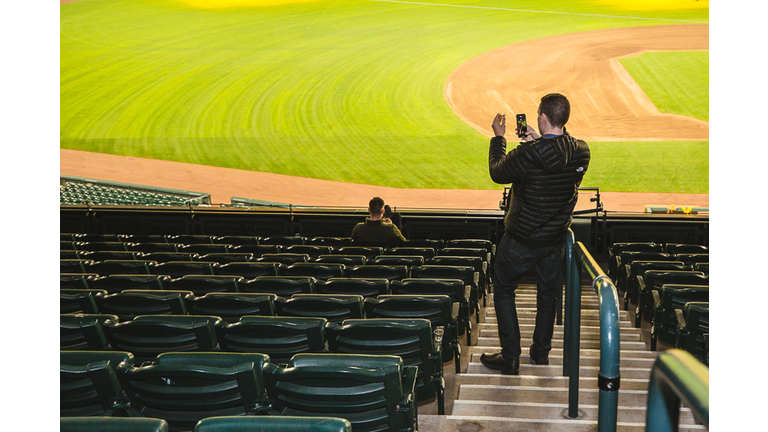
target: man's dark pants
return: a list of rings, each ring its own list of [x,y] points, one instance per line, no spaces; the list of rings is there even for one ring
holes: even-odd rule
[[[546,357],[550,351],[556,313],[557,297],[562,291],[563,276],[564,242],[554,246],[536,247],[527,247],[505,234],[497,248],[494,280],[493,285],[495,308],[503,357],[507,359],[518,358],[521,353],[519,325],[515,302],[515,291],[523,275],[528,269],[533,268],[537,278],[537,313],[531,355],[537,358]]]

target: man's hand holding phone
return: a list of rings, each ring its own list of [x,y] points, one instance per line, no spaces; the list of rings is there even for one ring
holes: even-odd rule
[[[506,131],[506,122],[504,113],[498,113],[495,117],[492,124],[492,129],[496,137],[497,136],[504,136]]]
[[[527,128],[527,131],[525,137],[525,141],[528,142],[540,138],[540,136],[534,128],[529,125]]]

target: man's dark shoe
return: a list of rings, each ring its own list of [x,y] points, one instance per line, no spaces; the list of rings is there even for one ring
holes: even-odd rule
[[[519,358],[507,359],[503,357],[501,352],[494,354],[482,354],[480,358],[482,364],[491,369],[498,370],[507,375],[519,375]]]
[[[548,359],[548,355],[543,356],[541,357],[537,357],[533,355],[532,350],[530,353],[530,364],[535,365],[548,365],[549,363]]]

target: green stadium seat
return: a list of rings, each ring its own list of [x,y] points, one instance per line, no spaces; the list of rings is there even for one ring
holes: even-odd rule
[[[296,276],[259,276],[241,285],[242,291],[250,293],[270,293],[275,294],[281,297],[287,298],[300,293],[311,294],[315,293],[315,288],[317,281],[314,277]]]
[[[430,247],[399,246],[389,249],[385,249],[382,255],[391,255],[420,256],[427,260],[435,256],[435,250]]]
[[[326,327],[328,322],[325,318],[313,317],[297,317],[261,316],[249,315],[243,317],[237,322],[228,324],[217,329],[217,336],[222,350],[230,352],[244,352],[261,353],[269,355],[271,363],[287,364],[293,355],[301,353],[314,353],[323,352],[326,347]]]
[[[436,251],[445,247],[445,241],[441,239],[410,239],[402,246],[413,247],[428,247],[432,248]]]
[[[188,274],[171,281],[170,288],[176,290],[183,290],[193,292],[195,296],[203,296],[206,294],[216,292],[225,293],[223,292],[233,293],[242,292],[240,286],[246,283],[246,279],[240,276],[216,275],[200,275]]]
[[[118,373],[122,386],[134,407],[146,417],[161,418],[168,422],[171,431],[192,431],[199,421],[208,417],[254,415],[265,409],[265,397],[262,370],[269,361],[269,357],[262,354],[213,352],[185,353],[172,352],[159,355],[153,364],[137,367],[119,366]]]
[[[170,262],[159,263],[152,268],[151,274],[164,275],[168,275],[173,279],[177,279],[187,275],[207,275],[209,276],[216,275],[220,266],[218,263],[206,261],[168,261]]]
[[[352,255],[332,254],[327,255],[321,255],[314,259],[314,262],[323,263],[329,263],[342,264],[348,267],[359,265],[363,265],[367,263],[368,259],[363,255]]]
[[[653,299],[652,292],[661,290],[662,286],[666,284],[684,284],[705,286],[709,286],[708,277],[701,272],[677,270],[646,270],[643,275],[637,277],[639,290],[638,303],[636,309],[635,327],[639,328],[642,320],[651,321],[653,314]]]
[[[705,275],[709,275],[709,263],[695,263],[693,269],[695,271],[700,271],[704,273]]]
[[[234,262],[250,262],[254,260],[254,256],[253,253],[209,253],[199,257],[199,260],[204,261],[209,261],[216,262],[222,265]]]
[[[275,310],[276,294],[234,293],[211,292],[204,295],[186,299],[188,309],[190,314],[199,315],[211,315],[221,317],[226,323],[231,323],[239,321],[244,315],[260,315],[273,316],[276,314]]]
[[[314,237],[308,240],[307,244],[314,245],[326,246],[330,246],[334,248],[338,248],[344,246],[348,246],[352,244],[352,240],[351,237],[341,237],[321,236],[317,236],[319,237]]]
[[[148,253],[142,253],[140,260],[141,259],[153,261],[158,263],[174,261],[194,261],[201,260],[199,254],[192,252],[150,252]]]
[[[331,278],[326,281],[320,280],[315,284],[315,289],[318,294],[344,294],[359,295],[365,297],[374,297],[378,295],[386,294],[390,294],[390,283],[388,279],[380,278]]]
[[[608,276],[617,281],[623,268],[635,261],[676,261],[674,255],[662,252],[648,251],[630,251],[622,251],[620,254],[614,257],[612,274]]]
[[[106,291],[97,289],[60,289],[60,314],[67,314],[81,313],[90,314],[100,314],[100,302],[107,293]]]
[[[402,358],[404,366],[418,366],[418,373],[416,389],[417,400],[422,401],[436,397],[438,401],[438,414],[445,414],[444,399],[445,380],[443,376],[442,347],[443,328],[439,327],[433,331],[429,319],[381,319],[370,318],[361,320],[346,320],[340,325],[332,323],[328,325],[327,334],[329,351],[336,353],[386,355],[394,355]]]
[[[366,318],[421,318],[428,319],[431,323],[433,330],[439,327],[444,327],[444,334],[442,351],[444,362],[454,360],[456,373],[460,372],[461,363],[460,359],[461,353],[458,337],[459,304],[452,301],[451,297],[444,295],[412,295],[399,294],[395,295],[384,295],[365,299],[365,310]]]
[[[264,254],[269,254],[280,253],[283,249],[283,247],[279,245],[246,244],[245,244],[235,245],[231,248],[231,252],[236,253],[253,253],[254,259],[260,257]]]
[[[299,236],[292,237],[286,236],[271,236],[263,238],[260,244],[265,245],[278,245],[283,246],[302,245],[307,244],[307,237]]]
[[[471,287],[459,279],[408,278],[401,281],[396,281],[391,284],[392,295],[410,295],[414,296],[423,295],[446,295],[450,297],[453,302],[459,304],[458,327],[459,335],[467,334],[467,345],[472,345],[471,336],[472,322],[470,318],[470,305]]]
[[[388,279],[389,281],[400,280],[409,277],[410,274],[409,267],[405,265],[392,265],[370,264],[360,266],[356,266],[347,269],[346,276],[352,278]]]
[[[316,258],[321,255],[327,255],[333,252],[333,246],[315,245],[291,245],[286,247],[283,251],[284,253],[305,254],[309,256],[312,260]]]
[[[128,244],[121,241],[78,241],[76,246],[77,250],[94,251],[128,251]]]
[[[98,416],[124,415],[129,411],[130,406],[124,396],[123,391],[116,372],[118,367],[133,365],[135,358],[130,352],[110,351],[60,351],[60,417]]]
[[[225,325],[224,321],[215,316],[187,315],[141,315],[130,321],[116,323],[104,322],[111,349],[132,352],[138,361],[145,361],[152,360],[161,353],[170,352],[186,352],[219,351],[215,328]]]
[[[82,258],[84,258],[94,262],[109,260],[146,260],[142,253],[134,251],[90,251],[88,252],[79,252]]]
[[[683,262],[691,269],[693,269],[696,263],[709,263],[709,253],[681,253],[676,255],[675,254],[676,259]]]
[[[86,289],[97,288],[92,285],[94,280],[100,276],[94,273],[60,273],[60,289]]]
[[[93,351],[104,350],[111,348],[104,327],[104,322],[110,320],[113,322],[119,322],[119,318],[115,315],[103,314],[60,314],[60,350],[89,350]]]
[[[295,294],[289,299],[278,299],[277,306],[277,316],[284,316],[309,317],[317,317],[324,318],[331,322],[340,322],[346,319],[365,318],[364,309],[364,296],[356,295],[326,294]]]
[[[160,290],[169,289],[171,280],[170,276],[164,275],[125,274],[124,274],[112,274],[107,276],[99,277],[90,284],[95,288],[104,290],[110,293],[120,292],[124,290],[134,289],[147,290]]]
[[[490,288],[489,263],[480,257],[474,256],[436,256],[428,261],[427,265],[467,266],[472,267],[478,274],[478,296],[483,299],[483,305],[487,306],[487,293]]]
[[[615,243],[610,246],[608,251],[609,253],[608,276],[613,280],[617,280],[617,276],[616,272],[618,268],[619,257],[621,253],[626,251],[645,252],[663,252],[663,245],[651,242],[625,242],[621,243]]]
[[[233,252],[233,246],[228,244],[216,244],[208,243],[206,244],[185,244],[182,250],[188,252],[193,252],[199,255],[203,255],[217,253],[228,253]]]
[[[709,249],[707,246],[692,244],[669,243],[665,245],[664,250],[665,252],[673,255],[682,254],[709,254]]]
[[[373,260],[372,264],[381,265],[412,266],[419,266],[425,264],[425,257],[418,255],[380,255]]]
[[[167,243],[165,235],[157,234],[130,234],[122,236],[122,241],[126,243],[136,244],[139,243]]]
[[[709,302],[689,302],[681,309],[676,309],[677,328],[675,348],[683,349],[689,352],[701,361],[708,365],[709,344],[708,340],[709,328]]]
[[[287,266],[283,270],[282,275],[289,276],[299,276],[312,277],[325,280],[336,277],[344,277],[346,267],[342,264],[325,263],[303,262],[298,262]]]
[[[350,422],[343,418],[315,417],[277,416],[223,417],[206,418],[200,421],[195,427],[194,432],[243,432],[247,431],[254,432],[352,432],[352,427]]]
[[[178,235],[170,235],[166,236],[166,242],[170,243],[190,245],[197,244],[209,244],[209,245],[217,243],[216,241],[217,237],[210,235],[199,235],[182,234]]]
[[[335,253],[339,254],[354,255],[361,255],[365,256],[369,260],[373,260],[376,256],[383,255],[384,249],[383,247],[375,246],[354,246],[343,246],[335,249]]]
[[[213,238],[213,244],[230,244],[234,248],[245,245],[259,245],[261,240],[261,236],[251,236],[229,235],[223,236],[217,236]]]
[[[256,262],[275,262],[280,263],[286,265],[291,265],[295,263],[305,263],[310,261],[310,257],[308,254],[300,253],[293,253],[281,252],[279,253],[266,253],[255,259]]]
[[[395,431],[418,431],[415,388],[418,368],[404,366],[401,357],[342,354],[298,354],[292,358],[288,366],[284,368],[271,364],[266,365],[264,374],[268,394],[273,401],[273,408],[280,414],[286,416],[323,416],[345,418],[351,423],[354,431],[388,430]]]
[[[59,432],[169,432],[168,424],[165,420],[152,418],[130,417],[64,417],[60,418],[60,428]]]
[[[480,315],[479,300],[481,295],[480,288],[480,273],[476,271],[474,267],[468,266],[436,265],[423,265],[425,266],[413,267],[411,270],[411,278],[442,279],[458,279],[463,280],[464,284],[471,287],[469,310],[470,316],[474,314],[476,318],[476,322],[480,323]]]
[[[60,250],[60,259],[69,260],[75,259],[79,259],[88,260],[87,256],[91,253],[86,251],[79,252],[75,250]]]
[[[127,250],[138,251],[145,253],[158,252],[183,252],[184,250],[178,244],[162,242],[143,242],[139,243],[131,243],[127,245]]]
[[[623,265],[621,269],[617,271],[618,277],[616,281],[617,292],[623,295],[624,309],[628,309],[630,301],[636,305],[638,301],[639,292],[638,275],[642,275],[648,270],[688,270],[687,266],[681,261],[653,261],[639,260]]]
[[[101,313],[117,315],[120,321],[129,321],[140,315],[188,315],[186,302],[193,297],[192,291],[175,290],[125,290],[121,292],[107,295],[101,299],[100,306]]]
[[[651,329],[651,350],[656,351],[657,339],[670,346],[674,346],[676,335],[676,317],[675,310],[684,308],[685,304],[692,301],[705,302],[709,302],[709,286],[670,284],[664,284],[660,291],[653,291],[654,311]]]
[[[233,275],[240,276],[248,280],[252,280],[258,277],[265,276],[279,276],[284,267],[282,264],[273,262],[234,262],[221,265],[216,269],[216,274],[223,275]]]
[[[60,259],[60,273],[93,273],[88,270],[89,265],[93,262],[89,260],[77,258],[78,259]]]
[[[88,273],[96,273],[102,276],[106,276],[112,274],[153,274],[153,270],[157,264],[155,261],[139,260],[103,260],[105,261],[92,262],[86,266]]]

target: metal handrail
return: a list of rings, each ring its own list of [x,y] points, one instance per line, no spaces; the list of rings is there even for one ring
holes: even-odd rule
[[[709,424],[709,369],[688,352],[678,349],[669,349],[659,355],[654,363],[649,382],[646,419],[646,431],[661,432],[678,431],[681,400],[690,408],[696,420],[708,428]]]
[[[598,410],[598,431],[617,431],[618,393],[620,385],[620,369],[619,304],[617,291],[613,283],[602,270],[581,242],[576,242],[573,232],[569,229],[566,242],[566,267],[565,271],[566,299],[564,338],[564,376],[569,376],[569,400],[568,417],[578,418],[578,394],[580,343],[579,328],[580,323],[581,283],[580,270],[584,269],[592,280],[592,285],[599,298],[600,336],[600,365],[598,375],[599,401]]]

